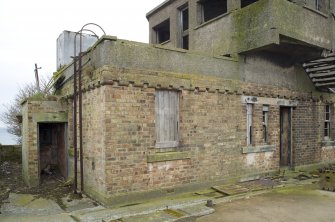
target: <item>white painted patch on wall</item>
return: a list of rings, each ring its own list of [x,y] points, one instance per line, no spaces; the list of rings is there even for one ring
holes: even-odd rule
[[[254,165],[256,161],[256,154],[254,153],[250,153],[246,155],[246,161],[248,166]]]

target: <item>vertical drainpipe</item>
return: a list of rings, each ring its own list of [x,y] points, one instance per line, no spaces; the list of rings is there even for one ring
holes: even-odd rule
[[[77,66],[76,47],[76,42],[77,32],[74,39],[74,72],[73,85],[74,89],[73,96],[73,136],[74,156],[74,192],[76,195],[77,191],[77,70],[76,66]]]
[[[82,33],[80,33],[80,43],[79,62],[79,74],[78,72],[79,78],[79,127],[80,133],[79,131],[80,149],[80,174],[81,188],[81,192],[83,192],[84,181],[83,176],[83,150],[82,131]]]

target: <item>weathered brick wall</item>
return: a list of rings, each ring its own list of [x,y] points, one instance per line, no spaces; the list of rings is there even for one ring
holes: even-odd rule
[[[250,174],[255,174],[279,169],[280,147],[280,108],[283,101],[294,101],[299,103],[293,111],[293,159],[295,165],[315,163],[322,160],[321,151],[323,111],[321,108],[324,104],[321,100],[313,98],[316,102],[312,102],[311,94],[289,90],[284,88],[250,84],[218,78],[200,76],[187,74],[165,73],[140,70],[119,69],[107,66],[93,72],[91,76],[85,76],[83,104],[85,184],[91,194],[104,195],[108,197],[140,191],[151,191],[159,189],[219,180]],[[180,143],[178,147],[170,149],[155,148],[155,91],[161,88],[180,91]],[[244,96],[252,96],[261,99],[253,105],[253,142],[251,147],[247,147],[246,105],[240,98]],[[263,105],[268,105],[269,109],[268,130],[268,141],[264,143],[262,120]],[[160,155],[167,153],[187,153],[182,158],[149,161],[150,156]],[[67,93],[71,92],[71,85],[64,88]],[[244,147],[252,151],[243,152]]]
[[[326,163],[329,162],[334,162],[335,160],[335,147],[334,145],[332,146],[323,146],[321,149],[321,161]]]
[[[322,103],[315,102],[311,101],[299,101],[299,105],[293,110],[293,148],[293,159],[294,165],[302,165],[316,163],[321,160],[320,153],[321,142],[323,139],[323,124],[324,118],[322,117],[324,112]]]
[[[60,102],[53,99],[51,101],[43,100],[39,100],[29,99],[23,104],[22,113],[22,159],[23,177],[26,183],[30,186],[37,186],[39,183],[40,174],[39,163],[38,140],[38,122],[49,122],[53,121],[57,122],[59,117],[58,114],[60,114],[62,118],[67,116],[65,105]]]
[[[245,145],[246,133],[245,104],[241,103],[240,95],[181,90],[180,109],[180,145],[172,151],[181,151],[189,153],[188,158],[167,161],[147,162],[147,155],[168,151],[155,148],[155,89],[130,86],[115,86],[107,85],[105,90],[106,98],[105,116],[106,132],[106,168],[107,190],[110,195],[132,191],[145,191],[176,186],[185,184],[207,182],[250,173],[270,171],[278,168],[278,120],[279,106],[271,107],[269,120],[269,143],[277,145],[275,151],[250,154],[241,154],[241,148]],[[261,128],[262,112],[262,105],[257,105],[255,120],[255,126]],[[256,141],[255,145],[263,145],[264,141]]]
[[[90,90],[83,94],[83,132],[84,176],[84,188],[89,192],[94,192],[100,195],[106,195],[106,179],[105,168],[106,144],[105,142],[106,138],[113,136],[106,126],[111,117],[109,113],[105,109],[106,105],[105,100],[105,87],[101,87],[94,90]],[[79,128],[78,131],[78,149],[80,148],[79,143]],[[80,172],[79,165],[78,163],[78,172]]]
[[[154,89],[140,88],[131,86],[127,87],[121,86],[110,86],[105,86],[106,110],[105,114],[106,124],[106,167],[107,189],[109,194],[139,190],[146,190],[153,184],[148,175],[147,156],[150,152],[150,148],[154,147],[155,132],[154,123]]]

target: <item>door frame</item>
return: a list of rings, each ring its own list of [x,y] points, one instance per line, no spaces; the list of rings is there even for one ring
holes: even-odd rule
[[[38,165],[38,180],[40,185],[41,183],[41,170],[42,170],[40,165],[41,160],[41,156],[40,149],[41,149],[40,144],[40,125],[43,124],[47,124],[53,127],[58,126],[62,128],[63,140],[62,142],[64,147],[64,151],[63,149],[65,159],[64,159],[65,175],[63,175],[66,180],[69,176],[69,166],[68,145],[68,141],[67,134],[68,126],[67,122],[37,122],[37,145]],[[58,157],[59,151],[57,147],[57,159]],[[59,135],[56,136],[59,137]]]
[[[279,117],[280,125],[280,134],[279,159],[279,163],[280,167],[286,167],[293,168],[293,126],[292,128],[293,107],[289,106],[280,106],[280,112],[279,110],[280,119]],[[283,124],[283,110],[287,110],[288,114],[288,147],[287,165],[282,165],[282,150],[283,144],[282,140]]]

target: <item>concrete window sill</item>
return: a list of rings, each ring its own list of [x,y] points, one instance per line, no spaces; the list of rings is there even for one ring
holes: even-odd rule
[[[147,161],[148,163],[161,162],[177,160],[188,159],[190,159],[190,156],[188,152],[166,152],[162,153],[159,153],[151,154],[147,156]]]
[[[276,146],[274,145],[265,145],[261,146],[253,146],[243,147],[242,149],[242,153],[244,154],[251,153],[255,153],[270,152],[274,151]]]
[[[333,146],[335,146],[335,141],[330,140],[326,140],[321,142],[322,147]]]

